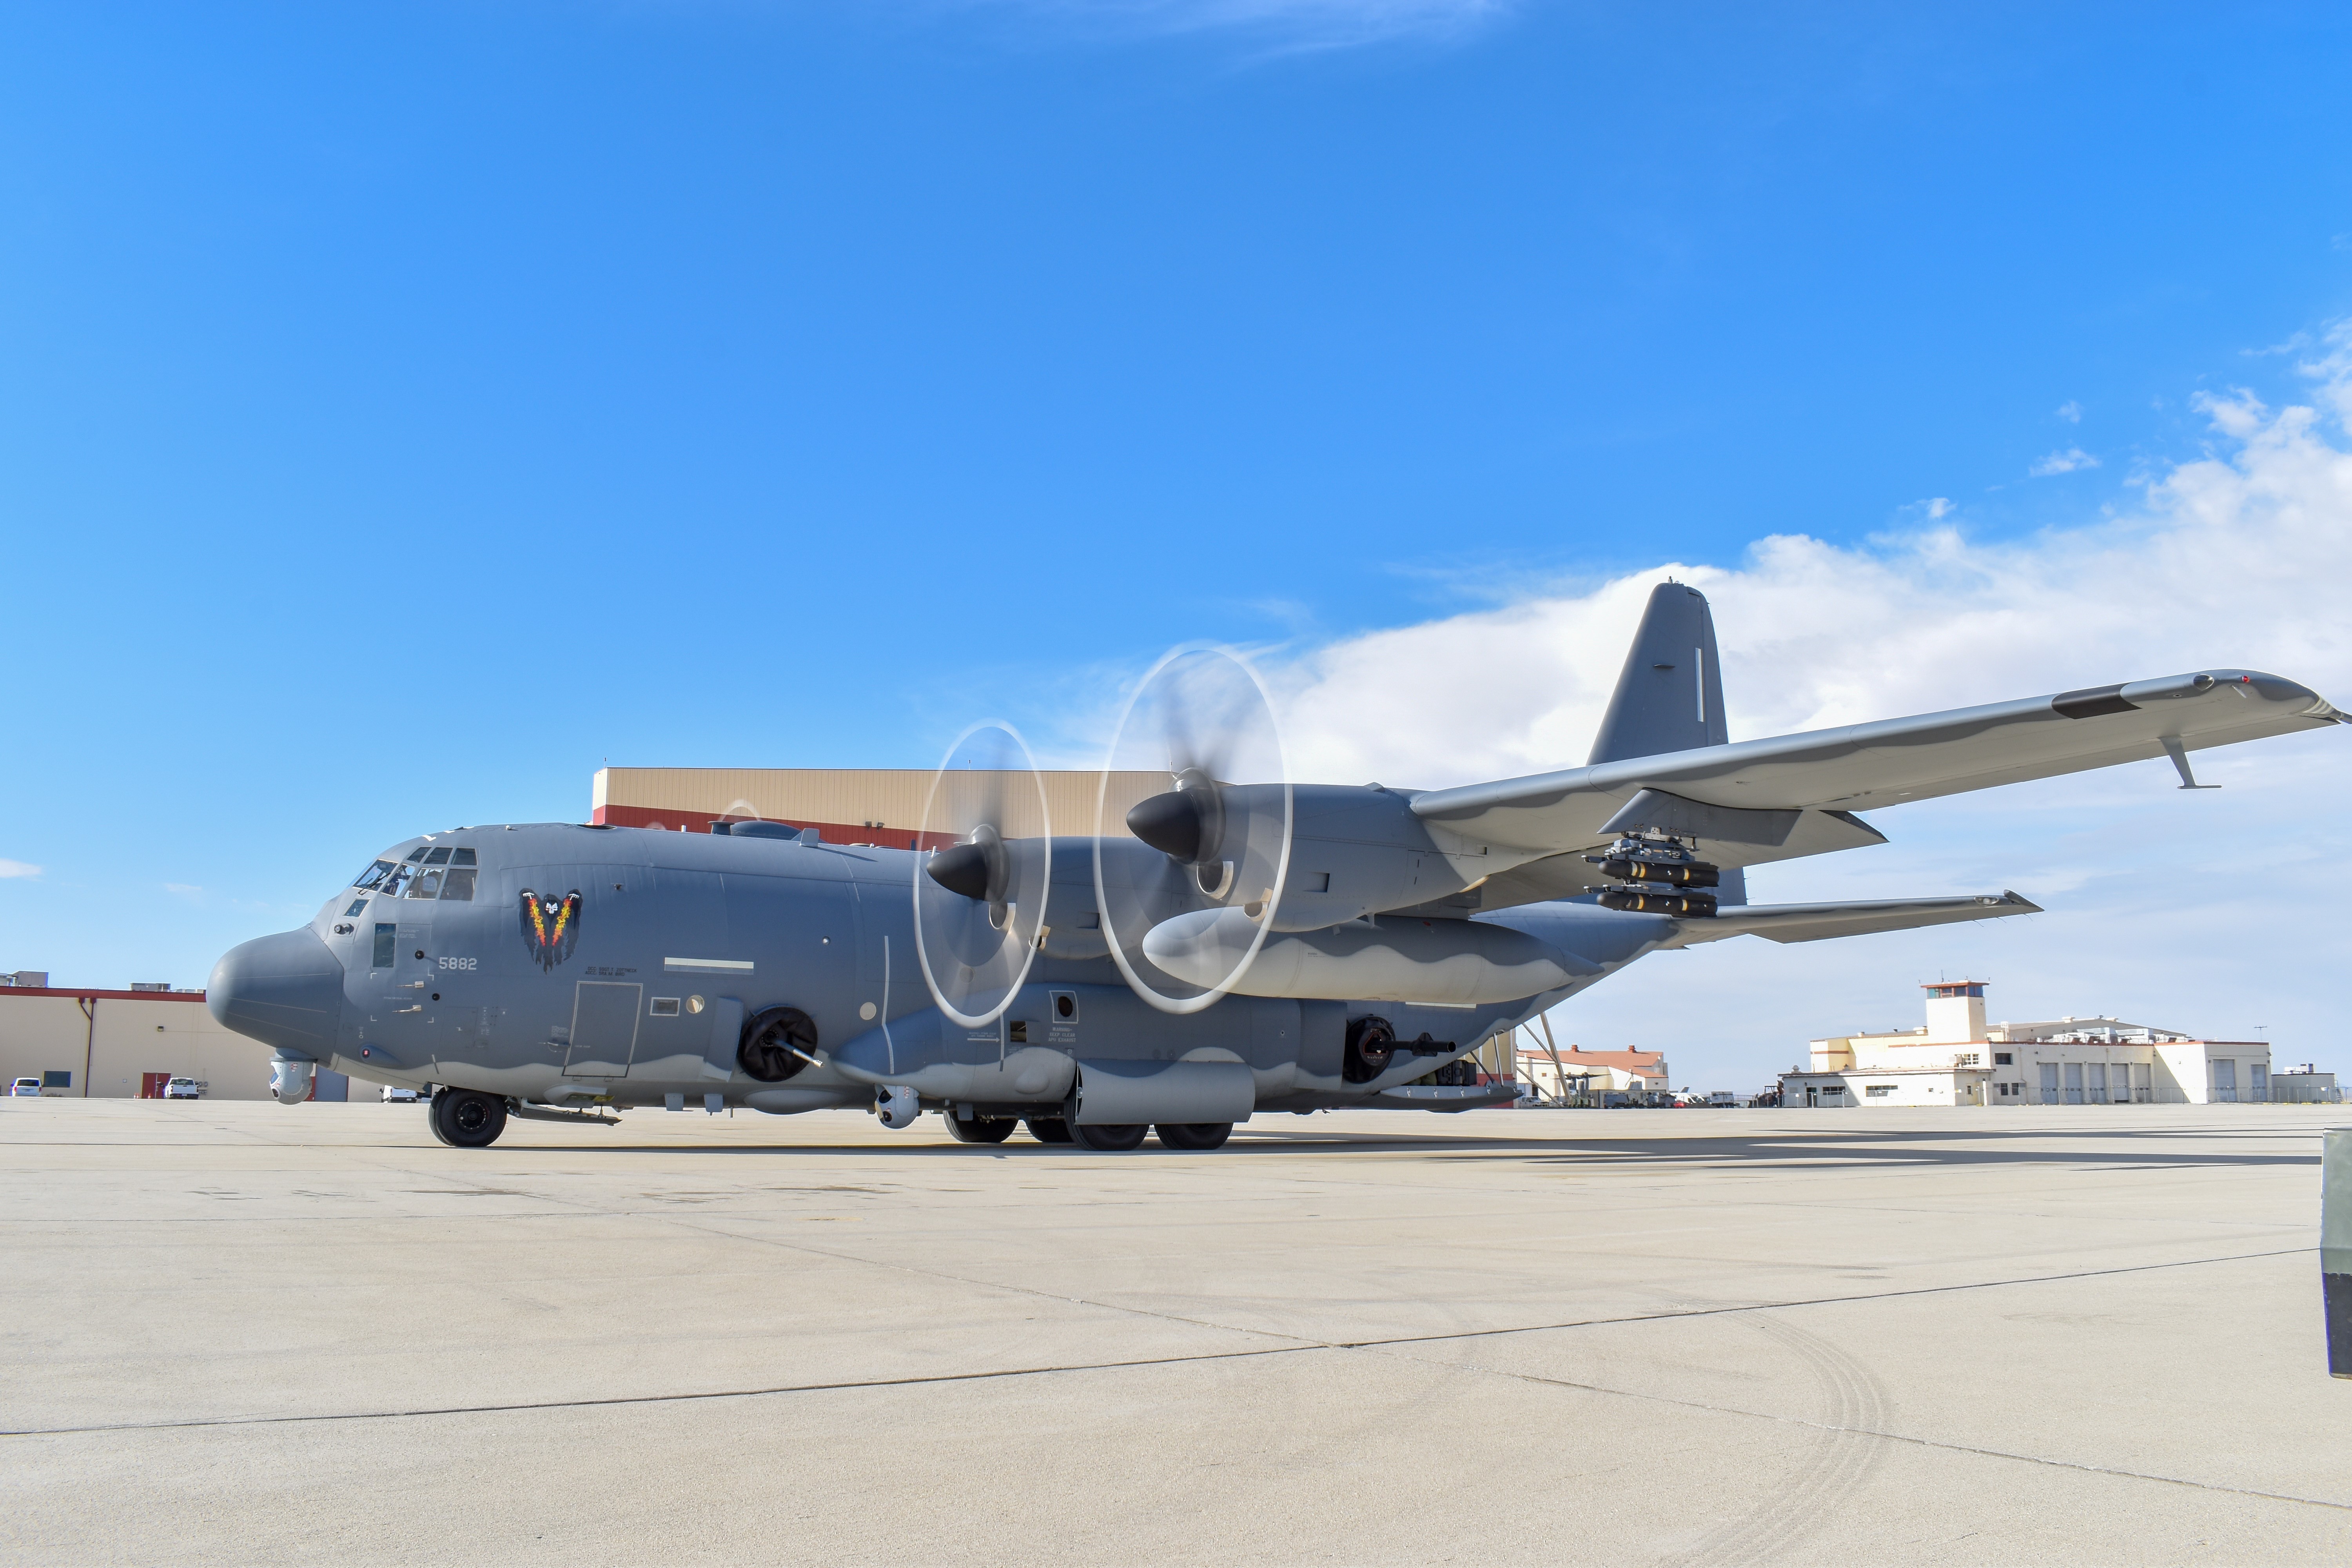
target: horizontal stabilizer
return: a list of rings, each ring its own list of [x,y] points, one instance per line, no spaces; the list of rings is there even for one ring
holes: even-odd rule
[[[1790,943],[2041,912],[2041,908],[2011,890],[1999,895],[1830,903],[1727,907],[1714,918],[1681,920],[1675,938],[1664,945],[1676,948],[1751,933],[1777,942]]]

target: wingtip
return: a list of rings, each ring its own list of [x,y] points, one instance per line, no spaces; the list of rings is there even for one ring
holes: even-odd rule
[[[2011,890],[2005,889],[1998,902],[2015,907],[2019,913],[2044,912],[2042,908]]]

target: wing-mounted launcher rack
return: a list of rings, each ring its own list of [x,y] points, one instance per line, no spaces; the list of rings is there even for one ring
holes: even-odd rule
[[[1612,910],[1668,915],[1679,918],[1704,918],[1717,915],[1719,901],[1715,894],[1698,890],[1720,885],[1720,868],[1697,858],[1692,846],[1675,837],[1657,834],[1633,834],[1620,837],[1604,854],[1583,857],[1613,881],[1633,885],[1606,888],[1598,896],[1599,903]]]

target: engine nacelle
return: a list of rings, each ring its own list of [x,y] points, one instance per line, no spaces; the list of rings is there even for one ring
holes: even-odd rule
[[[1566,986],[1575,978],[1599,973],[1599,967],[1517,930],[1472,921],[1387,917],[1301,933],[1271,933],[1233,991],[1243,995],[1314,999],[1338,998],[1461,1006],[1512,1000]],[[1163,972],[1195,984],[1212,985],[1237,963],[1255,935],[1255,924],[1244,910],[1230,909],[1183,914],[1152,928],[1142,943],[1145,955]]]

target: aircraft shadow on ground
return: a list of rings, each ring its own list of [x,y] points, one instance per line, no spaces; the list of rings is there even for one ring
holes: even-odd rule
[[[1271,1134],[1237,1131],[1235,1141],[1211,1153],[1187,1153],[1188,1161],[1304,1153],[1412,1153],[1447,1162],[1501,1156],[1558,1165],[1668,1166],[1751,1163],[1782,1169],[1885,1166],[2035,1165],[2127,1169],[2318,1165],[2320,1154],[2151,1146],[2135,1138],[2133,1146],[2087,1149],[2072,1145],[2138,1129],[1924,1131],[1821,1130],[1723,1137],[1582,1138],[1570,1140],[1453,1133],[1405,1134],[1329,1132],[1302,1128]],[[915,1142],[889,1144],[716,1143],[574,1143],[531,1146],[544,1152],[719,1156],[792,1154],[796,1156],[950,1160],[1119,1156],[1017,1139],[997,1146]],[[2274,1138],[2295,1129],[2251,1129],[2218,1132],[2201,1130],[2174,1135],[2201,1139]],[[1149,1142],[1135,1154],[1175,1153]]]

